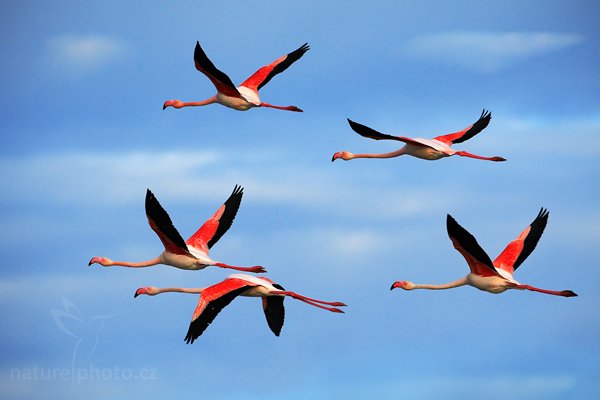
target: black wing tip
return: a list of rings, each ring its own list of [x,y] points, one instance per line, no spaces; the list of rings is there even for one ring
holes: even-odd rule
[[[243,192],[244,188],[240,185],[236,184],[232,192],[232,196],[235,195],[243,195]]]
[[[197,41],[195,46],[194,55],[194,60],[199,62],[203,57],[206,57],[205,53],[200,44],[199,41]]]
[[[549,211],[543,207],[542,206],[539,212],[537,217],[535,217],[541,219],[545,219],[547,220],[549,215]]]
[[[481,119],[491,119],[491,111],[487,110],[484,108],[482,111],[480,118]]]
[[[362,129],[367,128],[368,128],[367,126],[354,121],[348,118],[347,119],[348,123],[352,130],[362,135],[359,131]]]
[[[190,333],[188,333],[184,339],[184,340],[186,343],[187,344],[193,344],[196,338]]]
[[[449,214],[447,214],[447,222],[446,220],[447,225],[454,224],[458,225],[458,224],[454,217],[453,217]]]
[[[309,45],[308,42],[306,42],[295,51],[298,51],[304,53],[311,49]]]
[[[152,191],[148,188],[146,192],[145,203],[146,209],[152,202],[156,202],[158,201]]]

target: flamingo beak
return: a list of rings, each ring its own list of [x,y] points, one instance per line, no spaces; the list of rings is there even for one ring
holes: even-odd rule
[[[331,160],[333,163],[338,157],[339,159],[339,153],[334,153]]]
[[[390,290],[392,290],[396,288],[400,287],[399,282],[395,282],[391,285]]]
[[[143,293],[143,289],[141,288],[139,288],[139,290],[138,288],[134,294],[134,298],[138,297],[139,295]]]

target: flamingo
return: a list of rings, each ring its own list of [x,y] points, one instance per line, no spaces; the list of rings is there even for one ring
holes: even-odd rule
[[[146,193],[145,208],[150,227],[156,233],[166,249],[159,256],[150,260],[141,262],[132,262],[114,261],[105,257],[93,257],[89,262],[88,266],[97,263],[105,267],[114,266],[132,267],[136,268],[164,264],[187,270],[197,270],[212,266],[250,272],[262,273],[267,271],[261,266],[247,267],[237,267],[213,260],[208,255],[209,250],[223,235],[231,226],[240,205],[244,189],[236,184],[231,195],[214,214],[211,218],[204,223],[187,241],[183,240],[167,213],[162,207],[152,192],[148,189]]]
[[[463,255],[469,266],[471,272],[465,277],[453,282],[438,285],[422,284],[417,284],[407,281],[398,281],[393,284],[390,289],[401,288],[405,290],[422,289],[436,290],[453,288],[465,285],[469,285],[481,290],[496,294],[501,293],[509,289],[529,290],[557,296],[570,297],[578,296],[571,290],[557,291],[542,289],[528,285],[521,284],[513,278],[513,273],[534,250],[546,226],[549,212],[542,208],[532,223],[514,240],[510,242],[507,246],[493,262],[469,232],[459,225],[453,217],[448,214],[447,219],[447,228],[448,234],[455,248]]]
[[[170,106],[177,108],[192,106],[201,106],[216,103],[241,111],[245,111],[254,107],[267,107],[284,110],[299,112],[304,111],[295,106],[278,106],[267,103],[260,100],[258,91],[276,75],[286,70],[289,66],[302,57],[305,52],[309,50],[308,42],[294,51],[259,69],[238,87],[235,86],[227,75],[215,67],[197,41],[194,53],[194,60],[196,69],[208,77],[217,89],[217,94],[203,101],[191,102],[183,102],[179,100],[167,100],[163,106],[163,110]]]
[[[457,151],[452,149],[450,145],[463,142],[471,138],[483,130],[489,124],[491,117],[491,112],[484,109],[479,119],[473,124],[460,131],[449,134],[436,137],[432,139],[412,138],[383,134],[368,127],[348,119],[348,122],[353,130],[362,136],[376,140],[392,140],[404,142],[404,146],[397,150],[392,152],[380,154],[354,154],[347,151],[336,152],[332,157],[332,162],[339,158],[345,160],[349,160],[357,158],[390,158],[400,156],[405,154],[427,160],[436,160],[454,155],[498,162],[507,160],[505,158],[496,156],[492,157],[485,157],[477,155],[464,151]]]
[[[269,327],[275,335],[279,337],[284,321],[284,297],[288,296],[316,307],[337,313],[344,313],[338,307],[347,306],[342,302],[329,302],[307,297],[290,291],[286,291],[282,286],[265,277],[260,277],[243,274],[233,274],[221,282],[205,288],[168,288],[144,287],[136,290],[134,298],[143,294],[153,296],[161,293],[174,292],[200,294],[198,304],[192,316],[192,320],[185,338],[186,343],[193,343],[205,330],[212,322],[222,309],[230,303],[238,296],[261,297],[263,309]]]

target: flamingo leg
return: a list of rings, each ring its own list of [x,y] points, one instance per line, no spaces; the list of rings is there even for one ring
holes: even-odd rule
[[[267,107],[272,108],[297,112],[303,112],[303,110],[295,106],[279,106],[268,104],[270,103],[261,102],[260,105],[262,107]]]
[[[332,306],[340,307],[344,307],[347,305],[338,301],[326,301],[310,298],[312,297],[303,296],[295,292],[290,292],[286,290],[277,290],[270,293],[277,294],[282,294],[286,296],[289,296],[297,300],[299,300],[317,307],[320,307],[316,304],[326,304]]]
[[[241,267],[233,266],[219,262],[214,264],[216,266],[223,268],[231,269],[241,271],[259,273],[263,273],[268,272],[262,266],[246,267]]]
[[[332,312],[340,313],[344,313],[344,311],[334,307],[329,307],[318,304],[306,299],[290,296],[305,303],[313,306],[319,308]]]
[[[484,160],[494,161],[498,162],[499,161],[505,161],[507,160],[502,157],[495,156],[493,157],[486,157],[477,155],[464,151],[458,151],[453,154],[455,154],[464,157],[466,157]]]
[[[555,291],[537,288],[529,285],[512,285],[511,288],[534,291],[552,295],[555,295],[565,297],[574,297],[579,296],[571,290]]]

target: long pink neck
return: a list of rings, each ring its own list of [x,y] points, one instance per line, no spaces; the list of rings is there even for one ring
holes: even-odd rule
[[[214,96],[210,98],[205,100],[200,101],[184,102],[180,102],[177,106],[173,106],[177,108],[188,107],[203,106],[215,103],[217,102],[217,98],[218,97]]]
[[[111,266],[119,266],[137,268],[153,266],[161,263],[160,258],[158,257],[147,261],[137,262],[114,261],[113,260]]]
[[[462,286],[467,284],[467,282],[466,277],[455,281],[444,284],[414,284],[413,290],[414,289],[419,289],[440,290],[449,289]]]
[[[364,154],[353,154],[351,158],[353,159],[356,158],[379,158],[383,159],[396,157],[401,155],[406,154],[405,146],[401,148],[392,152],[376,154],[362,153]]]
[[[156,290],[156,294],[158,294],[168,292],[188,293],[193,294],[200,294],[206,289],[204,288],[159,288]]]

